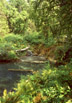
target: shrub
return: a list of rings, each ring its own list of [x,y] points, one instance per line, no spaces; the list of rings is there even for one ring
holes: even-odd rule
[[[11,44],[13,43],[5,42],[1,42],[0,45],[0,56],[1,60],[4,60],[9,59],[7,60],[12,59],[16,59],[17,57],[15,51],[14,53],[15,47]]]
[[[9,34],[5,36],[4,39],[8,42],[17,43],[18,42],[22,42],[23,40],[22,36],[13,34]]]
[[[13,44],[11,45],[14,45],[16,49],[21,49],[25,47],[26,47],[26,41],[23,40],[23,36],[18,35],[16,34],[17,35],[13,34],[8,34],[10,35],[6,35],[4,38],[6,42],[7,40],[8,44],[9,42]]]
[[[55,37],[54,39],[51,35],[48,39],[49,40],[45,40],[44,43],[47,47],[49,47],[56,44],[56,42]]]
[[[60,46],[56,48],[55,54],[55,58],[57,61],[58,62],[63,62],[63,58],[65,54],[65,50],[64,46]]]
[[[5,95],[5,90],[3,94],[4,94],[2,98],[0,100],[2,101],[6,101],[1,103],[19,103],[17,102],[22,103],[65,103],[70,100],[71,100],[71,96],[72,90],[71,90],[72,88],[71,87],[72,83],[69,84],[68,81],[72,80],[72,71],[71,69],[72,65],[71,63],[65,66],[61,66],[58,68],[51,68],[49,64],[46,67],[42,72],[43,73],[38,72],[33,75],[29,76],[29,74],[26,78],[26,76],[22,76],[20,82],[18,83],[16,88],[15,89],[16,92],[15,93],[13,92],[9,92],[9,93]]]
[[[33,33],[25,35],[24,38],[28,43],[34,44],[38,44],[43,42],[41,37],[40,36],[38,32],[33,32]]]
[[[4,60],[6,59],[10,60],[11,59],[16,59],[17,58],[17,54],[16,54],[15,50],[22,49],[26,47],[26,43],[23,39],[23,36],[13,34],[9,34],[0,39],[0,58]]]

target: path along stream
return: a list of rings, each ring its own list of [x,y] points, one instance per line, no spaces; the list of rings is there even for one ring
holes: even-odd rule
[[[13,90],[13,88],[15,84],[16,83],[20,80],[20,76],[22,75],[26,75],[31,73],[27,71],[28,72],[24,71],[26,72],[22,71],[24,72],[16,71],[10,71],[7,69],[16,69],[14,70],[18,69],[21,70],[19,69],[23,69],[28,70],[26,69],[30,70],[28,69],[33,70],[35,71],[40,69],[40,70],[44,68],[45,64],[41,63],[37,64],[39,63],[34,63],[34,61],[45,61],[45,58],[40,56],[25,56],[21,58],[21,62],[11,63],[0,63],[0,96],[2,96],[3,90],[6,89],[7,89],[8,92]],[[29,62],[24,62],[27,61]],[[33,64],[32,62],[33,60]]]

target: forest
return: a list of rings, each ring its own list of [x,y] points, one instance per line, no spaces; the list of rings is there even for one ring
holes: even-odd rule
[[[0,0],[0,65],[5,63],[9,63],[20,62],[20,58],[25,57],[23,56],[28,56],[28,53],[25,51],[21,51],[28,47],[30,48],[29,55],[31,57],[35,56],[39,57],[41,56],[45,58],[45,61],[40,62],[43,63],[45,62],[44,67],[43,69],[39,68],[37,69],[40,69],[36,71],[32,71],[32,73],[28,75],[23,75],[21,76],[19,81],[17,82],[13,88],[13,90],[8,92],[6,88],[4,88],[2,97],[1,95],[0,98],[0,103],[72,103],[72,0]],[[35,63],[37,63],[36,65],[38,65],[38,64],[37,60]]]

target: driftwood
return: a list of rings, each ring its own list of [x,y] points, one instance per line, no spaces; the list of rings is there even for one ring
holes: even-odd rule
[[[31,61],[25,60],[21,60],[22,62],[27,63],[31,63],[42,64],[46,63],[46,61]]]
[[[20,69],[8,69],[8,71],[15,72],[33,72],[33,70],[27,69],[28,70]]]
[[[26,47],[26,48],[14,51],[17,52],[23,52],[29,49],[31,47]]]

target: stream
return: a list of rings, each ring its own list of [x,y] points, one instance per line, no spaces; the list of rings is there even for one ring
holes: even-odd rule
[[[0,63],[0,96],[2,96],[3,90],[6,89],[7,89],[8,92],[13,90],[14,85],[20,80],[20,76],[22,75],[26,75],[31,74],[31,73],[27,71],[23,72],[25,71],[22,72],[18,71],[10,71],[7,69],[16,69],[14,70],[19,69],[21,69],[28,70],[26,69],[30,70],[28,69],[36,71],[37,70],[42,70],[44,68],[45,64],[39,63],[41,64],[36,63],[32,63],[30,62],[29,64],[29,61],[41,61],[45,61],[45,58],[40,56],[25,56],[21,58],[21,62],[9,63]],[[23,61],[28,61],[27,63]]]

